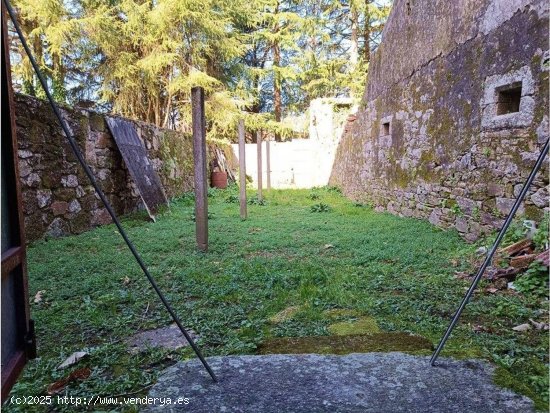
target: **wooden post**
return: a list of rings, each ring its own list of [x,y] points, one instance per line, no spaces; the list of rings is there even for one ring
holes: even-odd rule
[[[204,89],[200,87],[195,87],[191,89],[192,100],[192,119],[193,141],[194,171],[195,212],[196,234],[197,249],[205,253],[208,249],[208,213],[207,190],[206,135],[206,130],[204,106]]]
[[[262,178],[262,135],[261,131],[257,131],[256,133],[257,149],[257,169],[258,167],[257,182],[258,191],[257,195],[259,200],[263,199],[262,191],[263,187]]]
[[[243,220],[247,218],[247,208],[246,185],[246,173],[245,150],[245,129],[244,122],[241,118],[238,125],[239,152],[239,164],[240,206],[240,215]]]
[[[266,141],[266,182],[267,191],[271,189],[271,172],[270,151],[270,141],[268,138]]]

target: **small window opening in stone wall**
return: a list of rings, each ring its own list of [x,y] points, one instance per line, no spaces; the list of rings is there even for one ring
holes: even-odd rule
[[[390,135],[390,122],[386,122],[382,124],[382,134],[385,136]]]
[[[520,105],[522,90],[522,82],[515,82],[506,86],[502,86],[496,89],[497,99],[497,115],[503,115],[520,111]]]

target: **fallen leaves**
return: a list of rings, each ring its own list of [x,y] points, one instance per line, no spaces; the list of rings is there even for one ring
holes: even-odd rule
[[[86,367],[85,368],[81,368],[74,371],[64,378],[53,383],[48,386],[47,391],[48,395],[53,395],[59,393],[70,383],[76,381],[81,381],[87,379],[91,374],[91,370]]]
[[[549,326],[547,323],[541,322],[537,322],[531,319],[529,319],[529,320],[534,327],[538,330],[549,330]]]
[[[42,302],[44,294],[47,291],[43,290],[41,290],[36,293],[33,302],[36,304],[40,304],[38,303]]]
[[[471,277],[471,274],[468,273],[463,271],[455,271],[454,276],[457,279],[467,279]]]
[[[476,324],[472,326],[472,330],[476,333],[491,333],[494,331],[490,328],[479,324]]]
[[[516,331],[521,332],[527,331],[533,329],[533,327],[537,330],[548,330],[550,326],[546,323],[542,322],[538,322],[531,319],[529,319],[529,323],[524,323],[519,325],[512,328],[512,330]]]
[[[512,330],[519,332],[522,332],[527,331],[532,329],[531,325],[528,323],[523,323],[525,324],[521,324],[512,328]]]
[[[286,321],[292,318],[301,308],[300,306],[291,306],[284,309],[278,313],[269,318],[269,321],[273,324],[278,324],[282,322]]]
[[[512,267],[521,269],[525,269],[537,258],[537,254],[527,254],[520,256],[511,258],[510,263]]]
[[[87,356],[88,354],[89,353],[82,351],[78,351],[80,352],[75,352],[70,355],[67,359],[56,368],[59,369],[63,369],[71,366],[75,364],[83,358]]]

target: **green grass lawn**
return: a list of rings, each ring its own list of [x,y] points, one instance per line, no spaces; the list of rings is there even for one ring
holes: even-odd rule
[[[256,354],[261,345],[276,337],[328,336],[336,329],[328,326],[360,320],[382,332],[414,333],[437,344],[469,283],[454,278],[454,271],[471,270],[474,246],[465,244],[455,231],[443,231],[424,221],[396,217],[347,200],[338,191],[327,188],[312,190],[274,190],[266,193],[266,205],[249,204],[249,220],[240,221],[235,187],[225,191],[210,191],[209,253],[195,252],[192,196],[179,198],[152,224],[139,213],[122,221],[135,245],[185,325],[200,334],[199,344],[205,355]],[[171,321],[112,224],[77,236],[39,242],[28,248],[28,261],[32,316],[36,322],[39,358],[29,363],[13,395],[45,395],[47,386],[69,373],[55,369],[71,352],[85,350],[91,354],[74,368],[88,366],[93,372],[88,379],[69,384],[65,392],[73,396],[144,394],[165,366],[193,356],[188,347],[174,352],[152,349],[134,356],[128,353],[123,340],[139,331],[165,326]],[[547,313],[547,305],[535,298],[519,295],[476,293],[441,356],[485,358],[499,365],[496,381],[530,396],[544,409],[548,400],[548,332],[539,331],[515,332],[511,328]],[[37,291],[43,291],[41,302],[32,301]],[[28,404],[19,411],[35,411]],[[17,406],[7,406],[7,411],[18,411]],[[416,350],[421,354],[430,354],[430,350]]]

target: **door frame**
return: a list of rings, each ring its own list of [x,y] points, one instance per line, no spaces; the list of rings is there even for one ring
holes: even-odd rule
[[[15,295],[14,299],[16,319],[17,348],[6,364],[2,366],[1,379],[1,401],[4,402],[22,370],[29,359],[36,357],[36,345],[34,333],[34,324],[30,317],[26,256],[26,247],[24,229],[24,221],[18,165],[18,157],[14,103],[11,76],[8,33],[7,28],[7,14],[3,2],[1,7],[2,17],[2,57],[1,93],[2,105],[1,145],[2,151],[2,161],[6,161],[5,170],[8,197],[7,201],[10,226],[9,230],[11,241],[10,248],[1,254],[1,278],[3,283],[8,277],[13,277]]]

